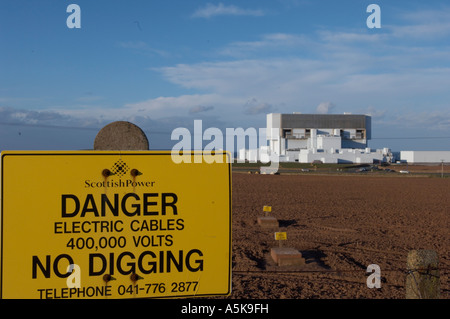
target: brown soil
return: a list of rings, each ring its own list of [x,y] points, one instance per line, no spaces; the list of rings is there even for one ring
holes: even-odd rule
[[[433,249],[439,254],[441,298],[450,299],[450,239],[449,235],[450,221],[450,178],[438,178],[406,176],[329,175],[265,175],[233,173],[233,209],[232,232],[233,242],[232,265],[232,292],[229,298],[297,299],[322,298],[330,299],[351,298],[404,299],[405,295],[406,262],[408,251],[418,249]],[[299,249],[307,263],[302,266],[276,266],[270,256],[270,249],[279,245],[274,239],[274,231],[287,231],[287,240],[283,246]],[[381,267],[382,288],[368,288],[366,284],[367,276],[366,269],[369,264],[377,264]],[[272,205],[272,215],[279,220],[279,228],[263,229],[257,222],[257,218],[264,215],[263,205]]]

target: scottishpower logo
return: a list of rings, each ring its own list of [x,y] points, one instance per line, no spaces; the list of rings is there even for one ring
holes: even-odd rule
[[[113,166],[111,170],[111,172],[119,177],[121,177],[127,173],[129,169],[129,168],[126,163],[121,160],[118,160]]]
[[[120,159],[114,163],[110,170],[104,170],[103,172],[104,180],[94,180],[86,179],[84,182],[84,188],[101,188],[128,187],[153,187],[156,182],[149,180],[145,180],[140,177],[138,179],[137,177],[145,174],[136,169],[132,169],[123,161]],[[122,177],[127,176],[127,173],[130,178],[121,179]]]

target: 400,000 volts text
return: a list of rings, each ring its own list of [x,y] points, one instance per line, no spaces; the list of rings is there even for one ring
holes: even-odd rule
[[[116,237],[112,236],[110,237],[101,237],[97,240],[92,237],[82,238],[84,237],[74,238],[70,238],[66,246],[67,247],[73,249],[95,249],[95,250],[107,248],[122,248],[126,247],[127,243],[127,239],[123,236]],[[170,235],[154,235],[132,236],[132,242],[135,247],[157,247],[166,246],[168,247],[173,245],[173,236],[169,234]]]

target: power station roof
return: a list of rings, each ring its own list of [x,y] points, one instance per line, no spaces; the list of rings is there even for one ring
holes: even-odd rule
[[[303,128],[322,129],[326,128],[359,129],[369,129],[371,117],[366,115],[346,114],[281,114],[281,128]]]

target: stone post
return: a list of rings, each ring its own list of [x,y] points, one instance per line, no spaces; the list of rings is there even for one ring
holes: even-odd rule
[[[440,299],[440,281],[438,265],[438,256],[436,252],[432,250],[413,250],[408,253],[407,260],[406,294],[406,299]]]
[[[94,142],[94,150],[149,150],[149,142],[144,132],[137,126],[129,122],[123,121],[116,121],[107,125],[98,132]]]

